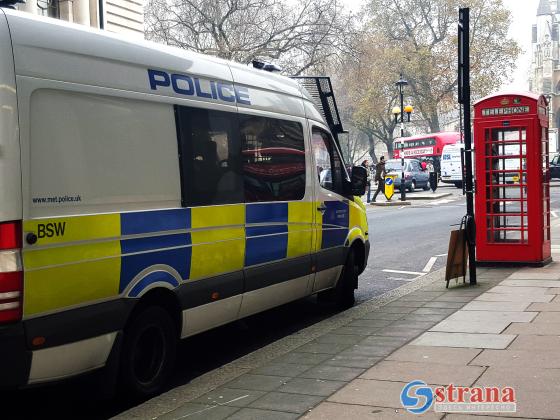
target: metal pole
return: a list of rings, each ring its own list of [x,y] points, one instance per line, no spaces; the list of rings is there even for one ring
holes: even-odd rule
[[[404,111],[403,88],[402,84],[399,85],[400,103],[400,120],[401,142],[401,160],[402,172],[400,192],[401,192],[401,201],[406,201],[406,194],[405,175],[405,171],[404,148],[404,143],[402,140],[404,137],[404,117],[403,119]],[[403,80],[401,73],[400,80]]]
[[[106,0],[98,0],[99,16],[99,29],[103,30],[105,29],[104,12],[104,1]]]
[[[476,229],[474,215],[474,191],[472,167],[473,159],[471,124],[470,67],[470,47],[469,42],[470,38],[469,29],[470,24],[469,13],[469,8],[461,8],[459,11],[459,71],[460,85],[459,100],[463,104],[465,156],[466,175],[465,176],[466,203],[467,209],[467,223],[466,228],[469,259],[469,267],[470,285],[477,285],[476,270],[475,235]]]

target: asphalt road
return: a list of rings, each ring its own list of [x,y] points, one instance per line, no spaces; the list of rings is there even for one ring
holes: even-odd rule
[[[442,187],[437,192],[452,192],[454,196],[439,200],[418,202],[408,207],[367,207],[372,243],[368,267],[360,278],[360,286],[357,292],[357,304],[418,278],[425,271],[432,271],[444,266],[446,257],[435,256],[447,253],[450,226],[459,223],[466,210],[464,198],[460,195],[460,191],[452,187]],[[299,330],[334,314],[331,308],[317,304],[314,298],[307,298],[185,340],[180,345],[178,365],[169,389],[189,382],[194,378]],[[66,384],[14,392],[3,392],[0,397],[5,418],[69,418],[94,419],[111,417],[133,406],[134,402],[122,400],[102,400],[99,390],[88,381],[73,381]],[[553,188],[551,193],[552,209],[560,209],[560,188]],[[427,265],[432,257],[437,257],[431,267]]]

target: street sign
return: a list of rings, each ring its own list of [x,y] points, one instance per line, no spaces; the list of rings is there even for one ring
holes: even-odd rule
[[[398,175],[391,174],[387,174],[389,175],[385,175],[384,195],[389,202],[394,194],[394,181],[397,176]]]

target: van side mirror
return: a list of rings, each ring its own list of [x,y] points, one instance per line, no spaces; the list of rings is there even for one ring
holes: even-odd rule
[[[352,168],[351,175],[350,185],[351,189],[351,194],[355,196],[361,196],[365,194],[367,183],[367,170],[362,166],[355,166]]]

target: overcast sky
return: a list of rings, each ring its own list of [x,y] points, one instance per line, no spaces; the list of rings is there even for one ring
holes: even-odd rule
[[[536,21],[536,11],[538,6],[539,0],[503,0],[504,4],[509,8],[512,13],[512,24],[510,28],[510,36],[516,39],[524,51],[524,54],[518,59],[517,68],[513,75],[511,82],[503,86],[502,89],[507,90],[528,90],[528,84],[527,79],[531,53],[531,27]],[[359,11],[361,5],[365,3],[365,0],[342,0],[345,5],[351,10],[355,12]]]

